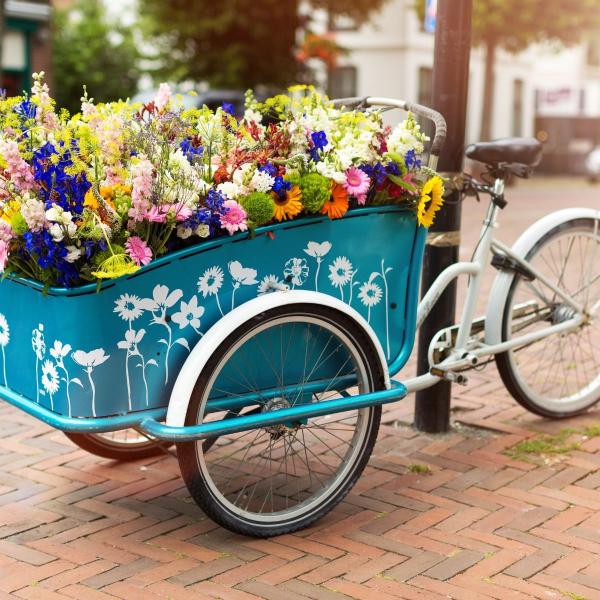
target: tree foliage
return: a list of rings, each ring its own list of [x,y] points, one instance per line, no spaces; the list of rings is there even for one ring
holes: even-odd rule
[[[54,92],[58,105],[74,112],[78,111],[83,90],[81,85],[86,84],[89,96],[100,102],[128,98],[136,92],[139,73],[137,65],[140,58],[131,28],[110,21],[101,0],[78,0],[71,8],[63,10],[55,10],[53,20],[53,51],[55,88]]]
[[[299,66],[294,54],[297,30],[305,24],[298,12],[298,0],[164,0],[139,0],[139,12],[146,32],[156,48],[160,65],[156,72],[157,77],[173,80],[207,81],[215,87],[246,88],[262,84],[275,87],[284,86],[296,81]],[[387,0],[310,0],[313,8],[329,8],[333,13],[363,20],[373,10],[378,8]]]

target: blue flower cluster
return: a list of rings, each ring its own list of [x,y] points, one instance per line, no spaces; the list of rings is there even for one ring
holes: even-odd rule
[[[71,158],[71,150],[67,149],[60,156],[56,149],[49,141],[34,152],[32,163],[35,181],[40,185],[40,195],[48,210],[55,204],[75,215],[82,215],[85,196],[91,185],[84,174],[70,175],[66,173],[66,169],[74,164]],[[59,159],[55,163],[52,159],[53,155],[59,155]]]
[[[265,172],[275,179],[272,187],[272,191],[276,192],[280,198],[284,198],[286,192],[290,190],[292,186],[290,182],[286,181],[281,175],[277,175],[278,171],[277,167],[270,162],[266,162],[264,165],[259,167],[257,171]]]
[[[211,237],[221,228],[221,216],[227,213],[228,209],[224,206],[225,198],[218,191],[214,189],[210,189],[205,200],[205,207],[197,211],[188,219],[180,224],[187,228],[195,229],[198,225],[203,224],[208,225]]]
[[[20,118],[24,121],[30,120],[35,118],[37,110],[36,106],[29,98],[25,98],[23,101],[15,105],[14,110]]]
[[[405,156],[405,164],[408,169],[414,169],[412,168],[418,169],[422,167],[422,162],[417,156],[414,150],[410,148]]]
[[[196,159],[201,158],[204,152],[204,147],[200,145],[195,145],[193,140],[190,138],[186,138],[180,143],[180,147],[184,155],[190,163],[194,163]]]
[[[313,146],[310,150],[310,154],[313,161],[316,162],[320,161],[320,156],[319,151],[324,149],[327,146],[328,142],[325,131],[319,131],[311,133],[311,138]]]

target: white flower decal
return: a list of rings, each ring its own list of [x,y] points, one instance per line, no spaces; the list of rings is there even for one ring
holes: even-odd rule
[[[160,339],[159,343],[166,345],[165,360],[165,384],[167,384],[169,379],[169,365],[170,351],[176,343],[190,350],[187,340],[182,337],[173,341],[172,336],[172,329],[167,316],[167,310],[175,305],[183,297],[183,292],[180,288],[169,292],[168,286],[162,285],[156,285],[153,290],[153,297],[149,299],[142,299],[141,304],[142,308],[151,312],[153,316],[151,324],[164,326],[167,331],[167,339]]]
[[[122,294],[115,302],[114,312],[118,314],[123,320],[131,322],[139,318],[143,313],[141,305],[141,300],[138,296],[127,294]]]
[[[370,322],[371,308],[377,305],[381,301],[383,294],[381,287],[370,280],[368,282],[364,283],[360,286],[358,296],[361,301],[368,309],[368,322]]]
[[[182,301],[180,305],[180,311],[172,315],[172,321],[178,325],[180,329],[184,329],[185,327],[190,326],[200,335],[202,335],[199,330],[201,325],[200,320],[205,311],[204,307],[198,305],[198,300],[195,294],[188,303]]]
[[[95,418],[96,414],[95,400],[96,390],[92,375],[93,369],[101,365],[109,359],[111,355],[106,355],[104,349],[96,349],[89,352],[85,352],[81,350],[75,351],[72,355],[73,360],[78,364],[83,367],[87,374],[92,392],[92,413]]]
[[[36,400],[39,404],[40,389],[39,388],[39,363],[44,357],[46,350],[44,335],[44,324],[39,324],[37,328],[32,331],[32,348],[35,354],[36,358]]]
[[[118,349],[124,349],[130,352],[134,350],[139,342],[142,340],[145,334],[145,330],[143,329],[136,331],[131,329],[125,331],[125,340],[119,341],[117,345]]]
[[[332,245],[329,241],[325,241],[321,243],[312,241],[307,243],[307,248],[303,250],[305,253],[314,258],[322,258],[332,249]]]
[[[344,256],[338,256],[329,267],[329,279],[332,285],[340,290],[340,295],[343,302],[344,298],[344,293],[343,288],[350,283],[350,298],[349,303],[351,303],[352,299],[353,279],[356,273],[350,260]]]
[[[54,394],[57,392],[60,386],[60,379],[56,368],[54,364],[50,359],[46,359],[42,366],[42,385],[50,397],[51,403],[51,410],[54,410],[53,399]]]
[[[216,302],[221,315],[224,315],[219,299],[218,293],[223,284],[224,278],[224,271],[218,266],[214,266],[205,270],[203,274],[198,280],[198,292],[202,294],[205,299],[208,296],[215,296]]]
[[[210,295],[216,295],[222,286],[223,285],[224,275],[223,271],[219,266],[214,266],[207,269],[204,273],[198,280],[198,290],[203,296],[205,298]]]
[[[257,295],[263,295],[271,292],[278,291],[282,291],[289,290],[289,286],[282,281],[275,275],[266,275],[261,281],[258,287],[257,291]]]
[[[65,382],[69,416],[72,416],[72,410],[70,392],[70,385],[75,384],[84,387],[79,378],[70,378],[69,372],[64,363],[64,359],[68,356],[72,348],[70,344],[63,344],[60,340],[55,340],[53,347],[49,350],[50,354],[54,359],[56,363],[56,367],[64,373],[64,377],[61,377],[61,381]]]
[[[129,363],[129,358],[134,356],[139,358],[140,364],[136,365],[142,369],[142,374],[145,390],[145,398],[146,406],[148,406],[149,400],[149,393],[146,376],[146,370],[149,365],[157,366],[157,362],[153,359],[146,361],[143,355],[138,348],[138,344],[141,342],[145,335],[146,331],[143,329],[136,331],[132,329],[128,329],[125,333],[125,339],[118,342],[117,347],[127,351],[126,358],[126,369],[127,377],[129,377],[128,365]]]
[[[324,256],[332,249],[332,245],[329,241],[325,241],[321,243],[310,241],[304,251],[308,255],[316,259],[317,263],[317,267],[315,273],[315,291],[318,291],[318,281],[320,269],[320,266]]]
[[[229,272],[233,280],[233,287],[231,309],[235,308],[235,294],[237,289],[242,285],[254,285],[258,283],[257,278],[257,271],[252,268],[243,267],[239,261],[231,261],[228,265]]]
[[[168,287],[164,285],[157,285],[153,290],[153,298],[149,299],[145,299],[141,301],[140,306],[144,309],[152,312],[159,311],[163,312],[163,319],[166,311],[177,303],[183,295],[183,291],[181,289],[177,289],[170,293]]]
[[[283,273],[286,281],[292,282],[292,289],[296,286],[302,286],[305,282],[309,273],[309,268],[306,260],[301,258],[290,258],[285,264]]]
[[[10,340],[10,331],[8,323],[6,317],[2,314],[0,314],[0,346],[2,349],[3,371],[4,381],[4,386],[8,385],[7,380],[6,363],[5,348],[8,344]]]

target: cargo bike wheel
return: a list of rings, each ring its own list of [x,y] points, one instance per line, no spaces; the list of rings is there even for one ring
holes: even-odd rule
[[[86,434],[64,433],[71,441],[82,449],[96,456],[125,462],[139,460],[163,455],[172,444],[163,440],[152,439],[133,429],[127,429],[122,431],[93,434]]]
[[[245,535],[266,537],[287,533],[306,527],[327,513],[343,499],[359,477],[369,458],[376,440],[381,414],[380,405],[226,435],[204,441],[179,443],[177,449],[182,474],[192,496],[209,517],[226,528]],[[385,389],[385,372],[373,341],[360,325],[340,311],[319,305],[294,304],[268,310],[252,318],[227,337],[215,351],[197,379],[187,412],[185,424],[189,426],[225,419],[232,415],[272,411],[304,403],[312,403]],[[256,397],[255,402],[236,407],[235,398],[250,394]]]

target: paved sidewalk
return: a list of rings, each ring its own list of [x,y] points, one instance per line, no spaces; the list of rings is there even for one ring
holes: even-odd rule
[[[93,457],[75,448],[63,435],[0,402],[0,597],[48,600],[155,599],[316,599],[323,600],[404,598],[511,599],[600,599],[600,426],[600,409],[570,421],[550,422],[528,414],[514,403],[501,385],[493,364],[484,371],[472,374],[469,387],[453,389],[453,432],[434,437],[411,430],[412,398],[387,409],[376,450],[358,485],[338,508],[312,529],[266,541],[250,540],[218,528],[197,509],[182,484],[176,460],[171,457],[123,465]],[[600,190],[579,184],[572,192],[563,180],[555,186],[529,184],[510,191],[514,200],[505,211],[501,237],[511,243],[525,226],[549,211],[576,204],[600,208]],[[509,456],[505,450],[528,438],[538,439],[540,432],[555,434],[554,446],[576,444],[570,451],[538,456]],[[471,203],[465,206],[463,254],[473,251],[483,207]]]

